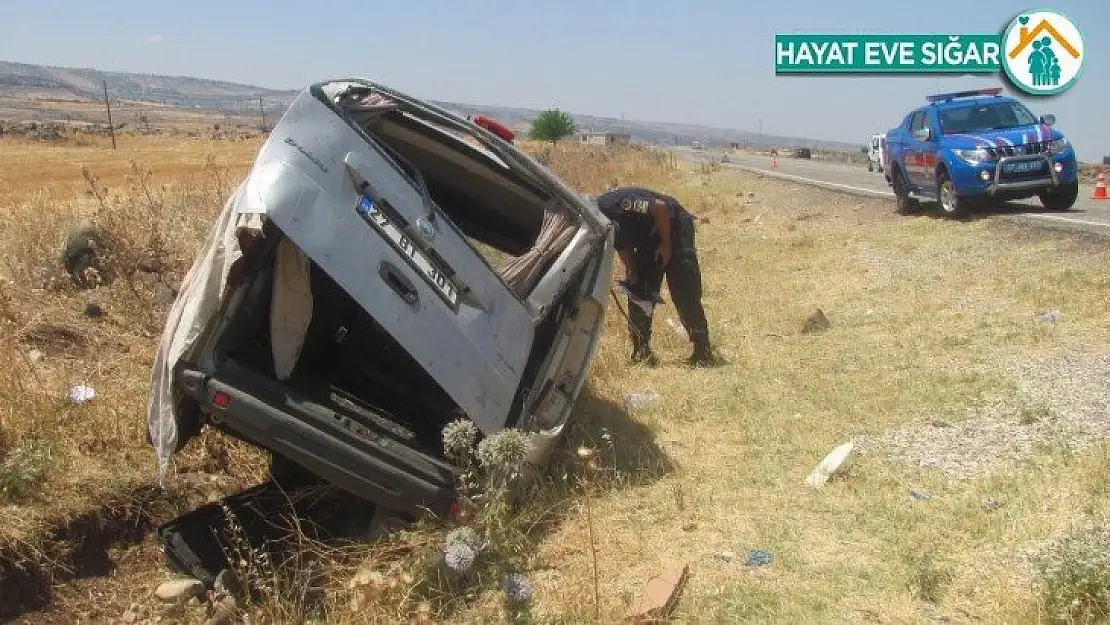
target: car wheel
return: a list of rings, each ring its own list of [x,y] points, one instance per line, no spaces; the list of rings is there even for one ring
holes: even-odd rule
[[[918,201],[909,197],[909,191],[903,175],[900,170],[895,170],[892,181],[893,190],[896,197],[896,210],[898,214],[906,215],[914,212],[918,206]]]
[[[1039,196],[1043,206],[1048,210],[1059,211],[1065,211],[1071,209],[1077,200],[1079,191],[1079,182],[1077,180],[1071,183],[1068,183],[1057,189],[1051,192],[1043,193]]]
[[[965,200],[959,197],[954,184],[947,173],[942,173],[940,179],[938,187],[938,198],[941,209],[945,216],[954,217],[963,215],[966,211],[966,204]]]

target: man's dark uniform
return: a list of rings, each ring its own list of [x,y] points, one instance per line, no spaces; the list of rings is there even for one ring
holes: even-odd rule
[[[674,197],[639,187],[625,187],[612,190],[597,198],[598,208],[616,225],[615,248],[634,266],[625,268],[630,275],[629,289],[636,296],[629,299],[630,332],[634,346],[633,361],[655,363],[656,359],[650,347],[653,314],[635,303],[635,299],[657,302],[664,275],[675,307],[693,345],[693,354],[687,362],[693,365],[712,365],[714,361],[709,340],[708,326],[702,303],[702,280],[695,244],[695,226],[693,217]],[[665,267],[659,253],[662,239],[652,214],[652,204],[658,200],[665,204],[670,226],[671,258]]]

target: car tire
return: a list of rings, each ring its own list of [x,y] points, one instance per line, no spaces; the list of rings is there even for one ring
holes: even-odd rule
[[[894,191],[896,202],[896,212],[901,215],[909,215],[916,211],[918,207],[918,200],[909,197],[909,191],[903,175],[901,171],[897,169],[893,172],[891,183]]]
[[[968,202],[957,193],[954,183],[946,172],[942,172],[938,181],[937,194],[937,199],[943,214],[949,217],[959,217],[965,215]]]
[[[1054,211],[1065,211],[1070,210],[1077,200],[1079,191],[1079,183],[1077,179],[1075,182],[1068,183],[1053,191],[1040,194],[1039,197],[1042,204],[1046,209]]]

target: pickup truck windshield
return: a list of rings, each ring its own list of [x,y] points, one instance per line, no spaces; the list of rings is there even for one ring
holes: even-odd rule
[[[1037,123],[1037,118],[1024,106],[1016,102],[992,102],[990,103],[977,103],[964,106],[945,108],[939,111],[940,125],[944,134],[961,134],[1018,127]]]

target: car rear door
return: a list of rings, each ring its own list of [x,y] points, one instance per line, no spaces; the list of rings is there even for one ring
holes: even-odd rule
[[[487,265],[447,216],[435,209],[418,179],[387,151],[353,127],[313,94],[307,91],[296,98],[264,146],[249,177],[241,212],[263,212],[306,254],[350,294],[387,331],[426,369],[465,412],[487,433],[501,428],[509,412],[535,337],[530,312]]]

